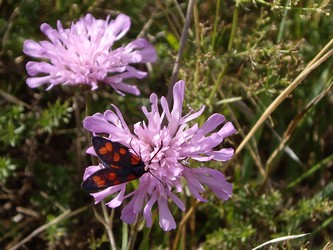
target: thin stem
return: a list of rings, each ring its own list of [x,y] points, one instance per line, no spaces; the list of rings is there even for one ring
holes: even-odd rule
[[[176,56],[176,58],[171,78],[171,82],[168,89],[167,98],[169,106],[173,105],[172,104],[172,99],[173,87],[177,80],[180,64],[180,59],[183,53],[185,46],[186,41],[188,34],[189,29],[191,22],[192,14],[193,12],[194,0],[189,0],[189,2],[186,15],[186,19],[185,24],[183,28],[180,40],[180,44],[178,52]]]
[[[285,26],[286,21],[288,12],[288,5],[290,5],[290,0],[286,1],[285,5],[285,9],[283,15],[283,17],[280,24],[279,29],[277,40],[277,43],[280,43],[284,32]]]
[[[182,218],[181,222],[179,224],[175,239],[173,243],[172,250],[174,250],[178,249],[178,245],[182,231],[182,229],[190,218],[191,216],[195,211],[196,206],[199,204],[199,201],[195,201],[195,202],[192,206]]]
[[[212,50],[214,50],[217,34],[217,29],[219,17],[218,15],[220,8],[220,0],[217,0],[215,13],[214,24],[212,38]]]
[[[233,18],[231,32],[227,50],[229,53],[232,48],[233,44],[236,30],[238,22],[239,10],[239,3],[237,0],[236,3],[235,9],[233,14]],[[217,79],[214,84],[210,94],[207,100],[207,105],[211,105],[211,103],[215,95],[223,77],[228,67],[228,65],[227,63],[223,69],[222,69],[217,78]]]
[[[126,250],[128,245],[128,224],[124,222],[123,224],[122,231],[122,250]]]
[[[81,169],[84,164],[83,159],[81,156],[82,154],[80,153],[84,150],[82,148],[81,133],[82,121],[80,115],[81,111],[80,110],[80,103],[78,91],[75,91],[73,98],[74,113],[76,128],[76,138],[75,142],[76,146],[76,156],[77,154],[76,165],[77,169],[81,170]]]
[[[139,221],[137,217],[136,220],[132,227],[131,228],[130,238],[127,246],[127,250],[131,250],[135,248],[134,247],[138,231],[138,227]]]
[[[194,75],[193,86],[197,87],[196,86],[199,81],[200,66],[200,62],[199,58],[201,55],[200,42],[201,32],[199,22],[199,12],[197,4],[196,5],[196,1],[193,9],[194,15],[195,34],[196,55],[197,56],[196,61],[195,71]]]
[[[112,230],[112,225],[114,213],[114,209],[111,210],[111,216],[108,215],[107,209],[104,201],[102,201],[101,204],[102,209],[105,222],[106,223],[103,223],[107,232],[109,240],[110,240],[110,245],[112,250],[116,250],[117,249],[114,237]]]
[[[235,9],[233,14],[233,18],[231,31],[228,47],[227,51],[228,50],[229,52],[232,48],[234,40],[236,30],[238,22],[239,10],[239,1],[236,1],[236,4]]]
[[[320,162],[316,164],[303,174],[295,180],[293,182],[289,183],[286,189],[290,189],[295,187],[298,184],[306,179],[306,178],[314,176],[314,173],[327,166],[328,168],[329,164],[333,161],[333,154],[324,159]]]

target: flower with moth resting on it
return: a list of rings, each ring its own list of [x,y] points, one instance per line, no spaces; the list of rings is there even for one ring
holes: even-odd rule
[[[83,123],[85,128],[97,135],[101,133],[109,135],[109,139],[121,143],[139,154],[149,171],[140,178],[139,185],[135,191],[126,195],[126,183],[109,187],[101,191],[91,194],[95,199],[95,204],[112,194],[117,195],[106,204],[111,208],[118,207],[126,199],[132,197],[122,210],[121,219],[127,223],[134,223],[138,214],[142,212],[148,227],[152,226],[152,207],[157,201],[159,212],[159,223],[163,230],[167,231],[176,228],[176,224],[168,206],[169,197],[182,211],[186,208],[183,203],[171,190],[181,193],[184,189],[182,179],[186,180],[189,190],[196,199],[204,202],[208,201],[199,194],[205,190],[203,185],[207,185],[220,199],[226,200],[230,198],[232,191],[232,185],[226,181],[224,175],[216,170],[205,167],[195,168],[188,167],[187,160],[192,159],[202,162],[213,160],[226,161],[232,157],[234,152],[233,148],[223,148],[219,150],[213,150],[227,137],[231,135],[236,131],[231,122],[227,122],[219,129],[215,131],[225,120],[222,114],[213,114],[200,128],[197,123],[190,127],[188,123],[202,114],[204,106],[198,111],[182,116],[182,109],[185,87],[184,81],[178,81],[173,88],[173,107],[170,111],[166,98],[162,97],[160,101],[162,113],[159,109],[157,96],[153,93],[150,97],[151,107],[149,112],[145,106],[141,109],[149,122],[139,122],[135,124],[133,134],[129,129],[121,113],[117,107],[113,105],[114,111],[108,109],[103,114],[99,113],[86,117]],[[83,179],[85,180],[95,172],[99,170],[102,166],[91,166],[86,169]],[[92,147],[86,151],[91,154],[96,155]]]
[[[140,38],[133,41],[127,45],[112,49],[113,44],[124,36],[130,28],[130,18],[123,14],[119,14],[114,20],[110,20],[109,15],[106,20],[96,19],[89,13],[78,21],[72,24],[70,28],[64,29],[60,21],[57,22],[57,29],[53,29],[50,25],[45,23],[41,25],[41,31],[48,37],[49,41],[36,42],[32,40],[25,40],[23,50],[27,55],[45,60],[40,62],[33,61],[29,61],[26,66],[27,72],[31,77],[27,79],[28,86],[32,88],[38,87],[44,84],[50,84],[47,90],[58,84],[71,85],[87,84],[94,90],[98,88],[98,82],[102,82],[111,86],[120,94],[124,92],[140,95],[140,90],[135,86],[126,84],[122,79],[133,78],[144,78],[148,73],[136,69],[130,64],[154,62],[158,58],[155,49],[146,39]]]

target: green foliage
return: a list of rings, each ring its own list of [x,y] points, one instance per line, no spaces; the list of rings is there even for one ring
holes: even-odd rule
[[[13,175],[16,168],[16,166],[12,161],[10,158],[6,157],[0,157],[0,184],[3,185],[4,185],[8,177],[12,176]]]
[[[255,186],[246,186],[241,189],[236,189],[233,195],[233,200],[216,206],[223,206],[223,210],[217,209],[216,211],[220,213],[220,217],[225,221],[225,225],[221,227],[217,227],[214,231],[208,234],[206,242],[202,246],[206,249],[248,249],[269,240],[266,236],[262,236],[270,232],[272,238],[276,238],[298,233],[307,233],[310,231],[299,231],[302,225],[310,221],[315,224],[329,217],[332,212],[333,206],[332,199],[325,196],[319,195],[302,199],[294,204],[290,199],[287,204],[283,199],[283,195],[277,191],[267,194],[258,194],[253,191],[257,189]],[[315,232],[316,227],[309,230]]]
[[[7,106],[2,110],[0,112],[0,140],[6,145],[10,144],[8,145],[14,146],[18,144],[19,142],[23,137],[23,133],[26,129],[25,118],[26,118],[23,107],[18,105],[14,105],[12,106]]]
[[[149,93],[156,92],[159,96],[166,95],[184,23],[181,13],[186,14],[187,1],[176,6],[175,1],[120,0],[114,1],[0,1],[0,75],[0,190],[1,194],[0,219],[0,245],[10,248],[37,228],[51,221],[66,210],[92,205],[92,197],[80,189],[84,169],[91,164],[85,152],[89,145],[86,131],[82,128],[82,120],[88,114],[105,111],[114,103],[120,108],[130,126],[143,119],[139,107],[149,104]],[[150,249],[249,249],[275,238],[294,234],[311,233],[303,238],[274,244],[271,249],[323,249],[327,242],[332,241],[333,187],[332,178],[333,119],[332,110],[332,59],[329,59],[309,75],[275,111],[238,156],[222,166],[214,161],[204,165],[222,170],[234,186],[233,198],[223,203],[210,192],[204,193],[209,203],[197,203],[183,194],[177,194],[186,202],[186,211],[182,214],[176,206],[171,207],[177,223],[177,229],[169,233],[162,232],[158,225],[158,209],[154,208],[154,223],[152,228],[146,228],[140,217],[138,224],[125,230],[120,219],[120,208],[111,213],[113,220],[112,228],[117,247],[124,247],[129,239],[128,233],[137,238],[134,248]],[[253,1],[245,0],[235,1],[205,0],[196,2],[191,28],[180,64],[179,78],[186,81],[186,99],[184,113],[191,109],[197,110],[205,105],[205,112],[198,122],[202,124],[213,112],[221,113],[237,127],[239,133],[224,142],[236,149],[246,135],[276,97],[291,84],[304,68],[333,37],[332,3],[328,1]],[[25,39],[41,40],[46,38],[40,30],[41,23],[48,23],[54,28],[59,18],[65,27],[88,12],[99,18],[123,12],[131,17],[132,27],[122,43],[142,35],[151,41],[157,49],[159,61],[151,66],[149,77],[137,82],[142,93],[141,97],[120,96],[104,87],[94,92],[80,87],[72,88],[57,86],[50,90],[29,89],[25,83],[27,76],[25,65],[30,59],[21,52]],[[83,212],[52,225],[37,235],[22,247],[28,249],[105,249],[109,247],[107,233],[90,208]],[[97,214],[105,213],[96,206]]]
[[[66,101],[62,104],[58,98],[54,104],[48,103],[48,105],[47,109],[43,110],[38,119],[37,124],[36,122],[37,128],[41,128],[42,131],[51,133],[56,128],[62,123],[69,123],[71,116],[72,108],[68,106],[70,105],[69,101]]]
[[[54,248],[52,249],[56,248],[57,244],[61,239],[62,237],[68,233],[67,231],[66,222],[63,221],[63,222],[50,226],[46,231],[46,237],[48,242],[48,246],[50,249]],[[55,219],[56,216],[49,214],[46,219],[48,223]]]
[[[226,229],[221,228],[214,232],[215,233],[209,234],[207,235],[207,239],[204,245],[204,249],[234,249],[247,248],[251,246],[248,243],[248,239],[256,233],[256,230],[251,227],[251,225],[247,225],[241,222],[236,224],[238,225],[237,226]]]

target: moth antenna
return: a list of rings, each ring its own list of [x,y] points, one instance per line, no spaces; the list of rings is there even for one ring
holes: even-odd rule
[[[161,146],[159,148],[156,152],[151,158],[148,162],[148,165],[150,165],[152,161],[155,157],[161,150],[163,146],[163,142],[161,140]],[[161,182],[165,189],[166,187],[167,189],[167,185],[161,180],[153,174],[150,170],[149,168],[148,171],[153,177],[154,177]]]
[[[159,181],[161,182],[165,189],[166,187],[167,189],[167,185],[161,180],[153,174],[150,170],[149,168],[148,171],[148,172]]]
[[[138,154],[134,148],[132,146],[132,142],[133,138],[131,138],[130,143],[130,147],[134,152],[135,154],[141,158],[141,151],[140,154]],[[140,152],[141,150],[139,147]]]
[[[163,142],[161,140],[161,145],[158,150],[151,158],[148,162],[148,165],[150,165],[155,156],[160,152],[163,146]]]

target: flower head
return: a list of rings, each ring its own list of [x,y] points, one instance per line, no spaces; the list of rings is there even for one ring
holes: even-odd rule
[[[152,226],[152,206],[157,203],[159,211],[159,223],[163,230],[170,230],[175,228],[176,224],[169,209],[168,200],[170,199],[182,210],[186,209],[183,203],[171,190],[181,193],[184,189],[183,179],[187,181],[187,186],[194,197],[203,202],[208,201],[200,195],[205,190],[203,185],[208,186],[220,199],[227,200],[232,194],[232,185],[226,181],[224,175],[216,170],[205,167],[195,168],[188,167],[188,159],[193,159],[202,162],[213,160],[226,161],[230,159],[234,152],[232,148],[223,148],[219,150],[214,150],[226,137],[234,133],[235,129],[231,122],[226,122],[222,128],[216,129],[225,121],[224,116],[214,113],[200,128],[197,123],[190,127],[188,122],[200,116],[204,109],[204,106],[198,111],[182,116],[182,109],[185,85],[182,80],[174,85],[173,94],[173,107],[170,111],[166,98],[162,97],[160,101],[162,110],[160,113],[156,94],[150,95],[151,108],[149,112],[146,107],[141,108],[148,121],[139,122],[135,124],[133,133],[131,132],[117,107],[113,105],[114,111],[109,110],[86,117],[83,123],[85,128],[95,134],[103,133],[109,135],[110,140],[118,142],[130,148],[135,152],[139,152],[142,159],[149,171],[140,178],[138,189],[129,194],[125,194],[127,183],[109,187],[92,195],[97,203],[112,194],[118,194],[106,204],[113,208],[121,205],[124,200],[131,197],[131,199],[122,210],[121,219],[127,223],[134,223],[138,214],[142,212],[148,227]],[[91,166],[86,169],[83,180],[85,180],[102,166]],[[91,154],[95,154],[94,149],[90,148],[86,151]]]
[[[71,85],[85,84],[90,85],[93,90],[98,88],[97,82],[102,82],[111,86],[120,93],[125,92],[138,95],[140,92],[136,86],[132,86],[123,82],[123,79],[132,78],[142,78],[146,76],[146,72],[140,71],[131,66],[131,64],[153,62],[157,59],[157,54],[153,46],[146,40],[142,38],[137,39],[124,46],[114,49],[112,48],[113,44],[124,36],[130,28],[130,21],[129,17],[123,14],[118,15],[115,20],[110,20],[109,15],[105,20],[99,19],[95,19],[92,15],[88,14],[77,22],[72,24],[70,28],[64,29],[60,21],[57,22],[57,29],[53,29],[50,25],[45,23],[41,25],[41,31],[48,37],[49,41],[36,42],[32,40],[25,40],[23,48],[24,53],[32,57],[43,58],[42,62],[31,61],[27,63],[26,68],[28,73],[31,77],[26,80],[29,87],[34,88],[44,84],[50,84],[47,90],[58,84]]]

